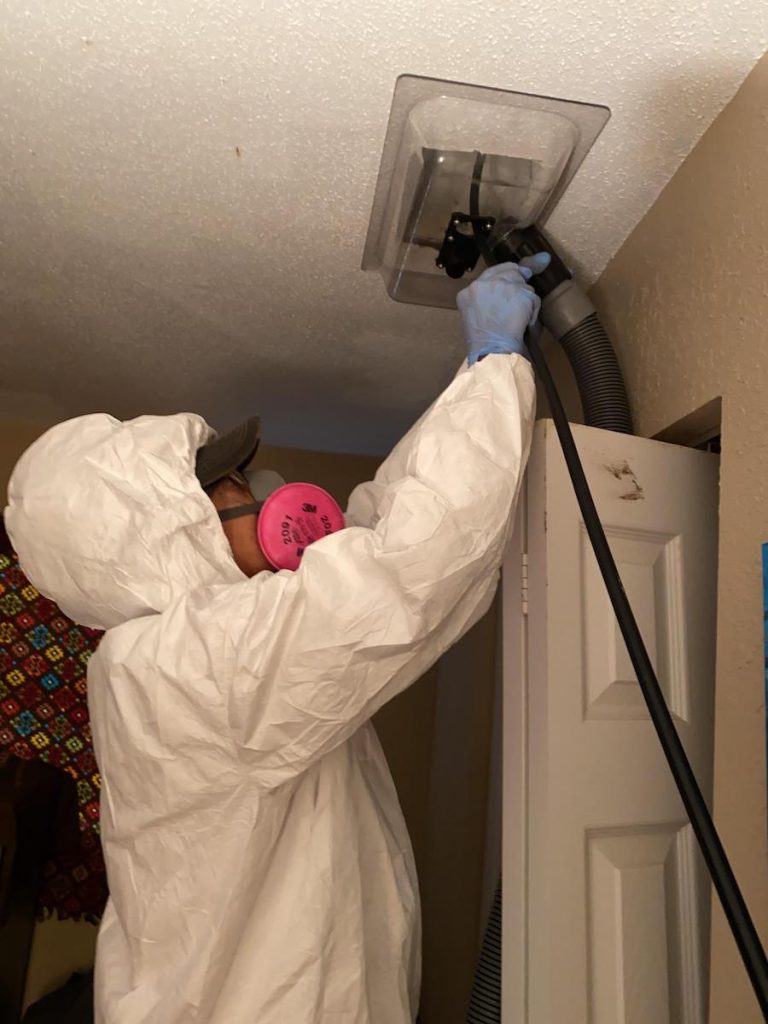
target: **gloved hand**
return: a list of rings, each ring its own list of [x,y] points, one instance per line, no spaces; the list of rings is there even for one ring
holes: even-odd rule
[[[490,354],[519,354],[529,358],[524,338],[526,330],[536,322],[540,308],[540,301],[533,288],[527,283],[534,274],[542,272],[550,263],[549,253],[542,252],[522,260],[520,264],[506,263],[489,268],[457,295],[457,305],[463,319],[470,366]]]

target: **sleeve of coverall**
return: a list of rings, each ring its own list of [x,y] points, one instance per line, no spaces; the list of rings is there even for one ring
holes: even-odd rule
[[[388,700],[411,684],[486,611],[492,601],[530,447],[535,407],[535,386],[530,362],[519,356],[491,356],[469,369],[465,366],[379,470],[374,482],[359,489],[351,501],[352,520],[371,524],[346,528],[308,548],[297,573],[278,573],[262,591],[260,612],[269,596],[268,622],[250,631],[247,618],[238,616],[229,629],[228,718],[242,752],[268,787],[287,781],[349,737]]]

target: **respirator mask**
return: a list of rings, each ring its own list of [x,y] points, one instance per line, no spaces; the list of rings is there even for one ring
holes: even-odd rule
[[[231,432],[216,439],[198,451],[196,462],[196,476],[205,490],[228,477],[247,486],[254,500],[237,507],[220,511],[220,520],[226,521],[248,515],[257,515],[256,527],[259,544],[266,558],[275,569],[297,570],[306,548],[313,543],[343,528],[345,524],[343,512],[332,496],[320,486],[306,483],[287,483],[274,471],[258,468],[253,464],[260,438],[258,418],[252,418]]]

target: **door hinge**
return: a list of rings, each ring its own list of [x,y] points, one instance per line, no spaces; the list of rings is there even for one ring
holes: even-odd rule
[[[523,553],[521,557],[521,608],[523,616],[528,614],[528,557],[527,553]]]

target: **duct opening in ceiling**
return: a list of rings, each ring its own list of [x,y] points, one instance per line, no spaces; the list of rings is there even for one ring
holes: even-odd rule
[[[468,199],[472,181],[476,181],[485,231],[501,220],[519,227],[546,220],[611,114],[606,107],[406,75],[397,80],[375,195],[362,267],[381,272],[390,296],[398,301],[453,307],[457,291],[482,270],[481,265],[453,270],[440,258],[447,236],[471,236],[476,229],[468,215]],[[485,153],[481,181],[477,181],[478,153]]]

